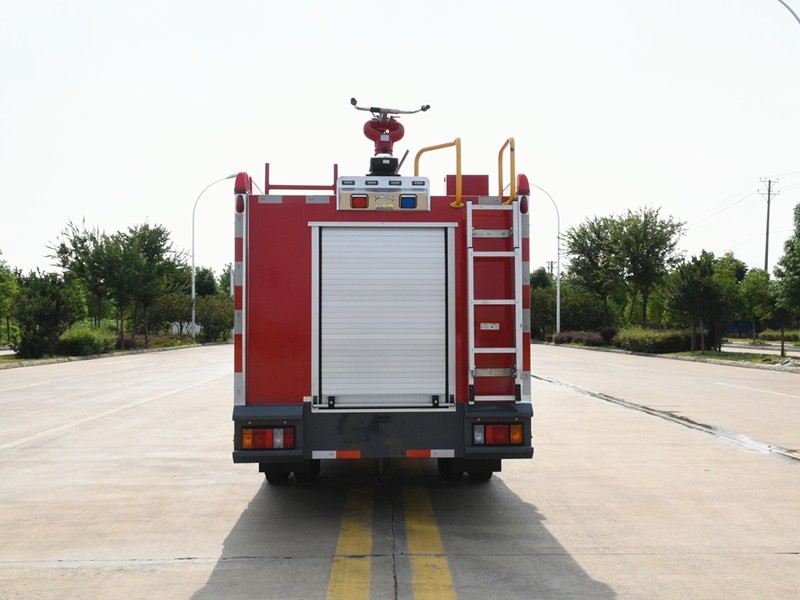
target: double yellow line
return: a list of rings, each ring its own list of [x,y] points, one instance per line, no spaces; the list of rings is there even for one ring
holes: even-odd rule
[[[426,487],[419,484],[403,485],[402,495],[404,507],[405,525],[412,576],[412,590],[415,600],[455,600],[456,595],[449,566]],[[327,595],[328,600],[369,600],[371,567],[374,491],[373,486],[353,486],[348,490]]]

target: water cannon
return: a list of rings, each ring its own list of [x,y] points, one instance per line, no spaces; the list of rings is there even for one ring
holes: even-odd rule
[[[363,131],[365,136],[374,143],[375,152],[370,162],[370,175],[387,175],[396,174],[399,168],[398,159],[392,156],[394,143],[403,138],[405,130],[403,126],[395,116],[402,114],[413,114],[427,111],[431,106],[423,105],[417,110],[404,110],[372,106],[368,107],[361,107],[355,98],[351,98],[351,105],[358,110],[369,112],[374,116],[364,124]]]

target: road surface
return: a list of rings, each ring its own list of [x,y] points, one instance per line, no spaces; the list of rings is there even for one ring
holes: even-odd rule
[[[800,462],[746,441],[759,440],[790,450],[800,447],[796,430],[800,376],[543,346],[534,347],[535,459],[504,462],[504,471],[485,484],[440,482],[432,463],[413,461],[393,462],[381,478],[373,463],[324,464],[321,478],[314,484],[267,485],[254,466],[231,464],[231,347],[217,346],[0,371],[0,598],[360,598],[760,598],[797,598],[800,590]],[[690,426],[694,423],[710,424],[744,436],[741,440]],[[655,410],[642,413],[634,404]],[[666,412],[685,419],[668,420]]]

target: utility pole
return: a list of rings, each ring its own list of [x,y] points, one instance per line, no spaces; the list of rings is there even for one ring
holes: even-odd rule
[[[764,266],[764,270],[768,272],[769,235],[770,219],[770,206],[772,197],[780,194],[777,191],[773,192],[772,187],[773,180],[770,179],[766,180],[767,186],[767,193],[760,192],[761,195],[766,197],[767,203],[766,230],[765,260]],[[775,183],[779,182],[775,179]],[[762,183],[765,183],[762,178]]]
[[[546,261],[546,262],[550,276],[553,277],[554,273],[554,269],[555,261]]]

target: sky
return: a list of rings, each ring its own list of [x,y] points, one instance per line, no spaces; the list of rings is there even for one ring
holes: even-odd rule
[[[368,113],[354,111],[348,102],[411,109],[430,103],[430,111],[402,118],[406,137],[395,145],[395,155],[462,137],[463,172],[490,175],[491,190],[497,185],[497,152],[508,137],[516,138],[516,168],[554,199],[534,189],[531,212],[532,270],[558,259],[558,234],[592,217],[618,215],[647,206],[686,224],[680,248],[687,258],[705,249],[719,255],[729,251],[752,268],[764,268],[767,180],[771,180],[769,270],[774,267],[792,230],[792,212],[800,197],[800,23],[779,0],[576,0],[569,2],[536,0],[275,1],[203,1],[0,0],[0,258],[13,268],[55,270],[50,249],[69,222],[111,233],[144,223],[168,228],[174,248],[190,254],[195,201],[195,264],[219,271],[233,259],[233,181],[209,183],[244,170],[263,188],[265,162],[277,183],[331,184],[334,162],[342,175],[366,173],[373,147],[360,131]],[[444,174],[454,171],[454,152],[425,155],[421,174],[431,178],[433,194],[444,193]],[[800,0],[784,0],[799,14]],[[408,160],[402,174],[413,174]]]

